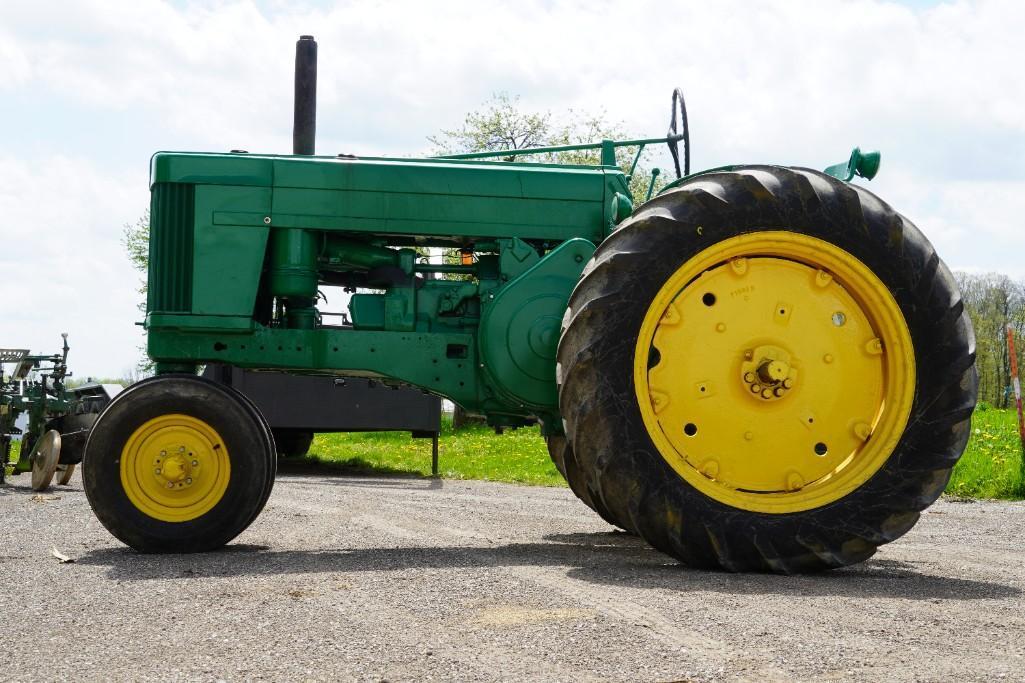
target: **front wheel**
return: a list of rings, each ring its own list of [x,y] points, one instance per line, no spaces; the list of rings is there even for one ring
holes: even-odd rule
[[[587,491],[619,525],[634,529],[651,544],[691,565],[741,571],[803,572],[847,565],[869,558],[878,546],[904,535],[942,491],[966,443],[976,390],[973,333],[953,279],[921,232],[869,192],[809,170],[753,167],[698,176],[643,206],[599,247],[570,299],[558,351],[561,413]]]
[[[83,459],[83,483],[87,497],[97,517],[114,536],[140,552],[200,552],[219,548],[237,536],[253,521],[269,497],[276,468],[274,444],[269,430],[251,404],[231,389],[199,377],[167,374],[141,382],[118,395],[103,411],[92,428]]]

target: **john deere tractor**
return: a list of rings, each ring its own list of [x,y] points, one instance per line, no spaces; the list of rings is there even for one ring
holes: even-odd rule
[[[245,368],[366,377],[410,385],[446,397],[499,428],[539,422],[553,461],[578,497],[604,519],[692,566],[742,571],[804,572],[855,564],[907,532],[942,491],[966,443],[976,392],[973,333],[952,276],[918,227],[851,179],[875,175],[880,157],[855,150],[848,162],[823,171],[769,165],[735,165],[691,173],[685,108],[674,94],[671,132],[662,138],[420,159],[314,155],[316,42],[305,36],[297,44],[294,154],[286,156],[245,153],[157,153],[151,161],[151,236],[145,328],[157,375],[122,392],[103,412],[90,433],[84,463],[85,490],[99,519],[115,536],[141,552],[206,552],[229,542],[252,522],[268,499],[275,476],[275,442],[259,412],[239,393],[195,375],[199,365],[217,361]],[[633,197],[615,151],[668,144],[679,176],[651,197]],[[323,285],[350,289],[349,325],[333,324],[317,295]],[[596,149],[600,164],[574,166],[524,161],[530,154]],[[418,249],[453,250],[459,258],[426,263]]]

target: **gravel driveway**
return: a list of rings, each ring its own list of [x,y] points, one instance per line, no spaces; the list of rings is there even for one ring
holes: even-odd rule
[[[185,556],[140,556],[115,541],[92,517],[77,473],[70,486],[34,496],[25,474],[1,488],[0,587],[0,680],[525,680],[752,681],[1025,680],[1025,556],[1023,552],[1024,504],[941,502],[905,537],[860,566],[817,576],[734,575],[686,570],[629,535],[613,532],[566,490],[488,483],[294,474],[280,476],[267,508],[248,531],[223,552]],[[51,554],[54,547],[75,561],[63,564]]]

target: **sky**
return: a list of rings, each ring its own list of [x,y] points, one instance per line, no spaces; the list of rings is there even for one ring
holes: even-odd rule
[[[292,69],[297,35],[314,34],[319,44],[318,152],[409,156],[428,152],[427,136],[455,126],[498,91],[519,97],[523,107],[537,111],[601,113],[633,136],[659,136],[667,129],[670,91],[679,85],[688,99],[694,169],[737,163],[773,163],[821,168],[845,160],[853,146],[883,150],[881,174],[866,185],[920,227],[952,269],[1025,277],[1025,83],[1020,74],[1020,28],[1025,25],[1025,4],[1016,0],[930,1],[839,0],[589,1],[521,0],[514,2],[286,2],[282,0],[3,1],[0,11],[0,346],[54,352],[64,331],[70,333],[71,365],[77,375],[122,377],[140,357],[139,280],[120,243],[124,224],[137,220],[148,205],[148,161],[156,150],[288,152],[291,145]]]

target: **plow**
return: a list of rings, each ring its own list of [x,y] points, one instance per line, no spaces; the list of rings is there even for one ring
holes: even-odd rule
[[[55,476],[59,485],[68,484],[76,467],[82,460],[87,437],[92,423],[116,390],[108,385],[90,383],[69,390],[64,381],[70,376],[67,363],[68,351],[67,334],[63,334],[63,348],[61,353],[49,355],[33,355],[26,349],[0,349],[0,485],[11,474],[31,473],[31,488],[39,492],[49,487]],[[13,436],[21,437],[19,459],[11,462]],[[17,425],[22,414],[26,417],[24,430]],[[4,365],[14,366],[9,375],[3,372]]]
[[[973,334],[952,275],[917,226],[853,180],[874,177],[881,157],[859,151],[826,171],[766,164],[739,164],[694,172],[690,167],[690,138],[682,96],[675,92],[670,130],[664,137],[417,159],[315,154],[316,41],[306,35],[297,43],[294,154],[159,152],[150,161],[151,229],[145,330],[157,374],[114,397],[91,427],[83,465],[84,488],[97,517],[115,537],[142,552],[197,552],[221,548],[254,522],[272,492],[276,465],[274,437],[259,410],[239,392],[196,375],[204,363],[306,374],[370,378],[443,396],[500,428],[538,424],[552,459],[576,496],[603,519],[691,566],[741,571],[808,572],[854,564],[907,532],[942,491],[967,442],[976,389]],[[678,176],[656,192],[653,177],[645,197],[629,191],[641,149],[666,144]],[[349,291],[348,325],[333,324],[320,292],[329,285]],[[587,149],[599,156],[594,166],[530,162],[530,156]],[[616,150],[637,150],[632,167],[620,168]],[[460,256],[438,263],[423,256],[443,249]]]

